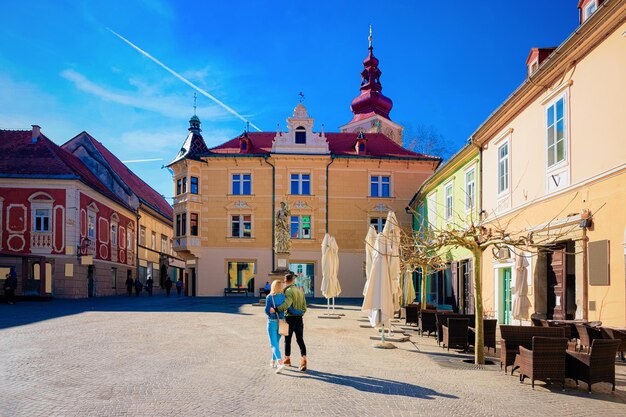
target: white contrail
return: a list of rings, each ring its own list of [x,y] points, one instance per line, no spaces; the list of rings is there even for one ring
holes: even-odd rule
[[[262,130],[256,126],[229,106],[224,103],[212,95],[185,78],[170,68],[154,57],[111,29],[107,27],[107,30],[125,42],[139,52],[157,64],[177,78],[203,95],[210,99],[223,108],[238,118],[245,122],[258,131]]]
[[[142,159],[132,160],[128,160],[120,161],[123,163],[133,163],[148,162],[157,161],[161,161],[164,159],[162,158],[155,158],[151,159]]]

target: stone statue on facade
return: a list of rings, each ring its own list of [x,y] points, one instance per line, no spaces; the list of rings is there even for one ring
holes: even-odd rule
[[[290,220],[291,214],[290,207],[288,202],[281,202],[279,208],[276,213],[276,217],[274,234],[275,238],[275,245],[274,249],[276,253],[289,253],[291,248],[290,225]]]

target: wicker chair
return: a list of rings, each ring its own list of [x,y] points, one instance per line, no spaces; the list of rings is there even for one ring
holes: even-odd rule
[[[452,312],[446,312],[438,311],[435,316],[436,324],[436,329],[437,329],[436,333],[437,343],[440,345],[443,340],[443,332],[442,327],[447,324],[448,317],[463,318],[464,317]]]
[[[598,339],[603,339],[602,334],[600,330],[583,325],[577,324],[576,327],[579,336],[580,344],[581,351],[585,349],[588,350],[592,344],[593,340]]]
[[[418,325],[419,323],[419,304],[410,304],[406,306],[406,315],[405,324],[408,325],[413,324]]]
[[[615,356],[621,342],[620,340],[604,340],[594,339],[589,354],[578,352],[567,352],[566,361],[566,376],[575,380],[577,385],[580,379],[588,384],[588,392],[591,393],[591,388],[592,384],[600,382],[607,382],[612,384],[612,390],[615,391]]]
[[[526,377],[531,378],[531,383],[533,390],[535,380],[550,381],[560,381],[565,389],[565,363],[566,359],[565,355],[568,339],[564,337],[557,338],[534,336],[532,339],[532,350],[520,346],[520,353],[516,356],[514,368],[519,365],[520,379],[522,383]]]
[[[564,329],[565,335],[568,339],[572,339],[572,334],[571,325],[566,323],[560,323],[551,321],[547,321],[547,326],[550,327],[559,327]]]
[[[430,310],[422,310],[419,315],[418,325],[420,330],[420,335],[423,335],[424,332],[428,332],[428,336],[429,335],[437,330],[435,318],[436,311]]]
[[[462,348],[464,350],[468,350],[468,333],[469,319],[465,318],[448,318],[447,325],[442,325],[443,335],[442,346],[450,351],[450,347]]]
[[[546,327],[526,326],[500,325],[501,340],[500,345],[501,350],[500,353],[501,369],[503,366],[506,374],[508,366],[513,365],[517,354],[519,353],[519,347],[522,346],[528,349],[532,348],[532,340],[533,336],[553,337],[564,337],[564,329],[560,327]]]
[[[621,360],[623,361],[625,360],[624,355],[625,350],[626,352],[626,331],[623,331],[605,327],[601,327],[600,330],[604,339],[609,339],[620,340],[621,342],[618,348],[617,352],[620,352]]]
[[[484,346],[488,348],[493,348],[496,352],[496,335],[497,319],[484,319],[483,324],[484,322]]]
[[[488,349],[492,348],[496,351],[496,337],[497,319],[483,319],[483,333],[484,347],[487,347]],[[475,346],[475,331],[469,328],[468,337],[468,344],[471,346]],[[475,323],[473,319],[470,319],[470,326],[474,325]]]

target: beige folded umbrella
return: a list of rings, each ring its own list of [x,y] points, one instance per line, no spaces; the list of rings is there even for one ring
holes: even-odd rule
[[[391,281],[392,294],[393,294],[394,311],[400,310],[401,287],[400,282],[400,232],[397,219],[395,213],[389,210],[385,225],[382,232],[386,237],[390,248],[387,255],[388,256],[389,278]]]
[[[370,225],[368,232],[365,239],[365,245],[366,261],[365,265],[366,281],[363,291],[363,295],[365,296],[367,289],[371,270],[372,266],[372,259],[374,252],[374,247],[377,235],[376,231],[374,227]]]
[[[366,292],[361,311],[367,314],[372,327],[384,326],[385,325],[389,326],[389,321],[393,317],[394,311],[393,295],[389,275],[388,253],[392,248],[384,234],[378,234],[374,246],[371,269]]]
[[[513,293],[515,296],[512,307],[512,317],[517,320],[528,319],[529,317],[530,300],[528,298],[528,293],[527,276],[529,263],[525,256],[517,254],[516,263],[516,277],[514,291]]]

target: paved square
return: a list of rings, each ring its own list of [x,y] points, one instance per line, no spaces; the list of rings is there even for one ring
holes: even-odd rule
[[[304,319],[310,371],[302,373],[293,367],[278,376],[269,367],[270,351],[262,308],[250,305],[251,300],[240,298],[169,298],[159,295],[154,297],[127,298],[122,297],[0,305],[0,416],[215,416],[234,415],[267,416],[296,415],[397,416],[568,415],[626,415],[626,365],[618,363],[618,391],[611,393],[609,384],[594,384],[592,396],[570,382],[566,391],[541,383],[533,392],[529,382],[520,385],[517,376],[504,375],[498,365],[478,372],[461,363],[461,356],[441,350],[431,338],[414,335],[409,343],[398,343],[396,350],[379,350],[371,348],[372,329],[361,328],[359,306],[342,306],[345,317],[339,320],[324,320],[317,318],[324,310],[311,308]],[[298,349],[294,339],[294,366],[299,364]]]

